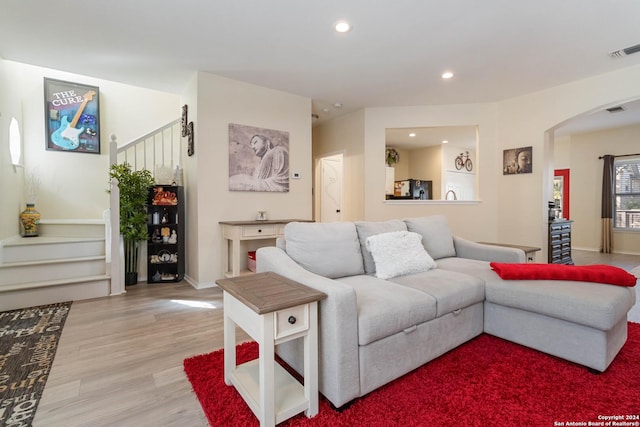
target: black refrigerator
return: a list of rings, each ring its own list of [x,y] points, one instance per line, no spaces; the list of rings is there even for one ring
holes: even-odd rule
[[[391,199],[431,200],[433,196],[432,191],[432,181],[428,181],[415,179],[410,179],[406,180],[394,181],[394,195],[389,197]]]

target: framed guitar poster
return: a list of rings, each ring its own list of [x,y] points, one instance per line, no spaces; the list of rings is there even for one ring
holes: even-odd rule
[[[47,78],[44,78],[45,112],[47,150],[62,151],[69,151],[87,153],[100,154],[99,92],[98,87]]]

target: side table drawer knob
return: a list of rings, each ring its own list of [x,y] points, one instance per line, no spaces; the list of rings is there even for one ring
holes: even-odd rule
[[[274,333],[276,341],[283,340],[289,337],[306,331],[309,327],[309,309],[308,304],[303,304],[298,306],[283,309],[275,312]]]

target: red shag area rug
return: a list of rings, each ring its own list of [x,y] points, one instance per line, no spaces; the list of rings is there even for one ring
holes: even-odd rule
[[[286,426],[474,426],[546,426],[599,425],[640,426],[640,324],[629,323],[629,339],[605,373],[593,374],[584,367],[486,334],[482,335],[363,397],[341,412],[333,410],[326,399],[320,396],[320,413],[311,420],[300,414],[279,425]],[[184,360],[184,368],[211,426],[258,426],[258,421],[235,389],[223,383],[223,350]],[[252,342],[237,346],[237,362],[242,363],[257,357],[257,345]]]

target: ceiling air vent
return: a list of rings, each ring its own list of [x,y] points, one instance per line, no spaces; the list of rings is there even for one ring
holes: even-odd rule
[[[620,112],[625,110],[623,106],[618,106],[614,107],[608,108],[606,110],[611,113],[613,113]]]
[[[638,44],[621,50],[619,50],[609,53],[610,56],[614,58],[621,57],[633,54],[639,52],[640,52],[640,44]]]

